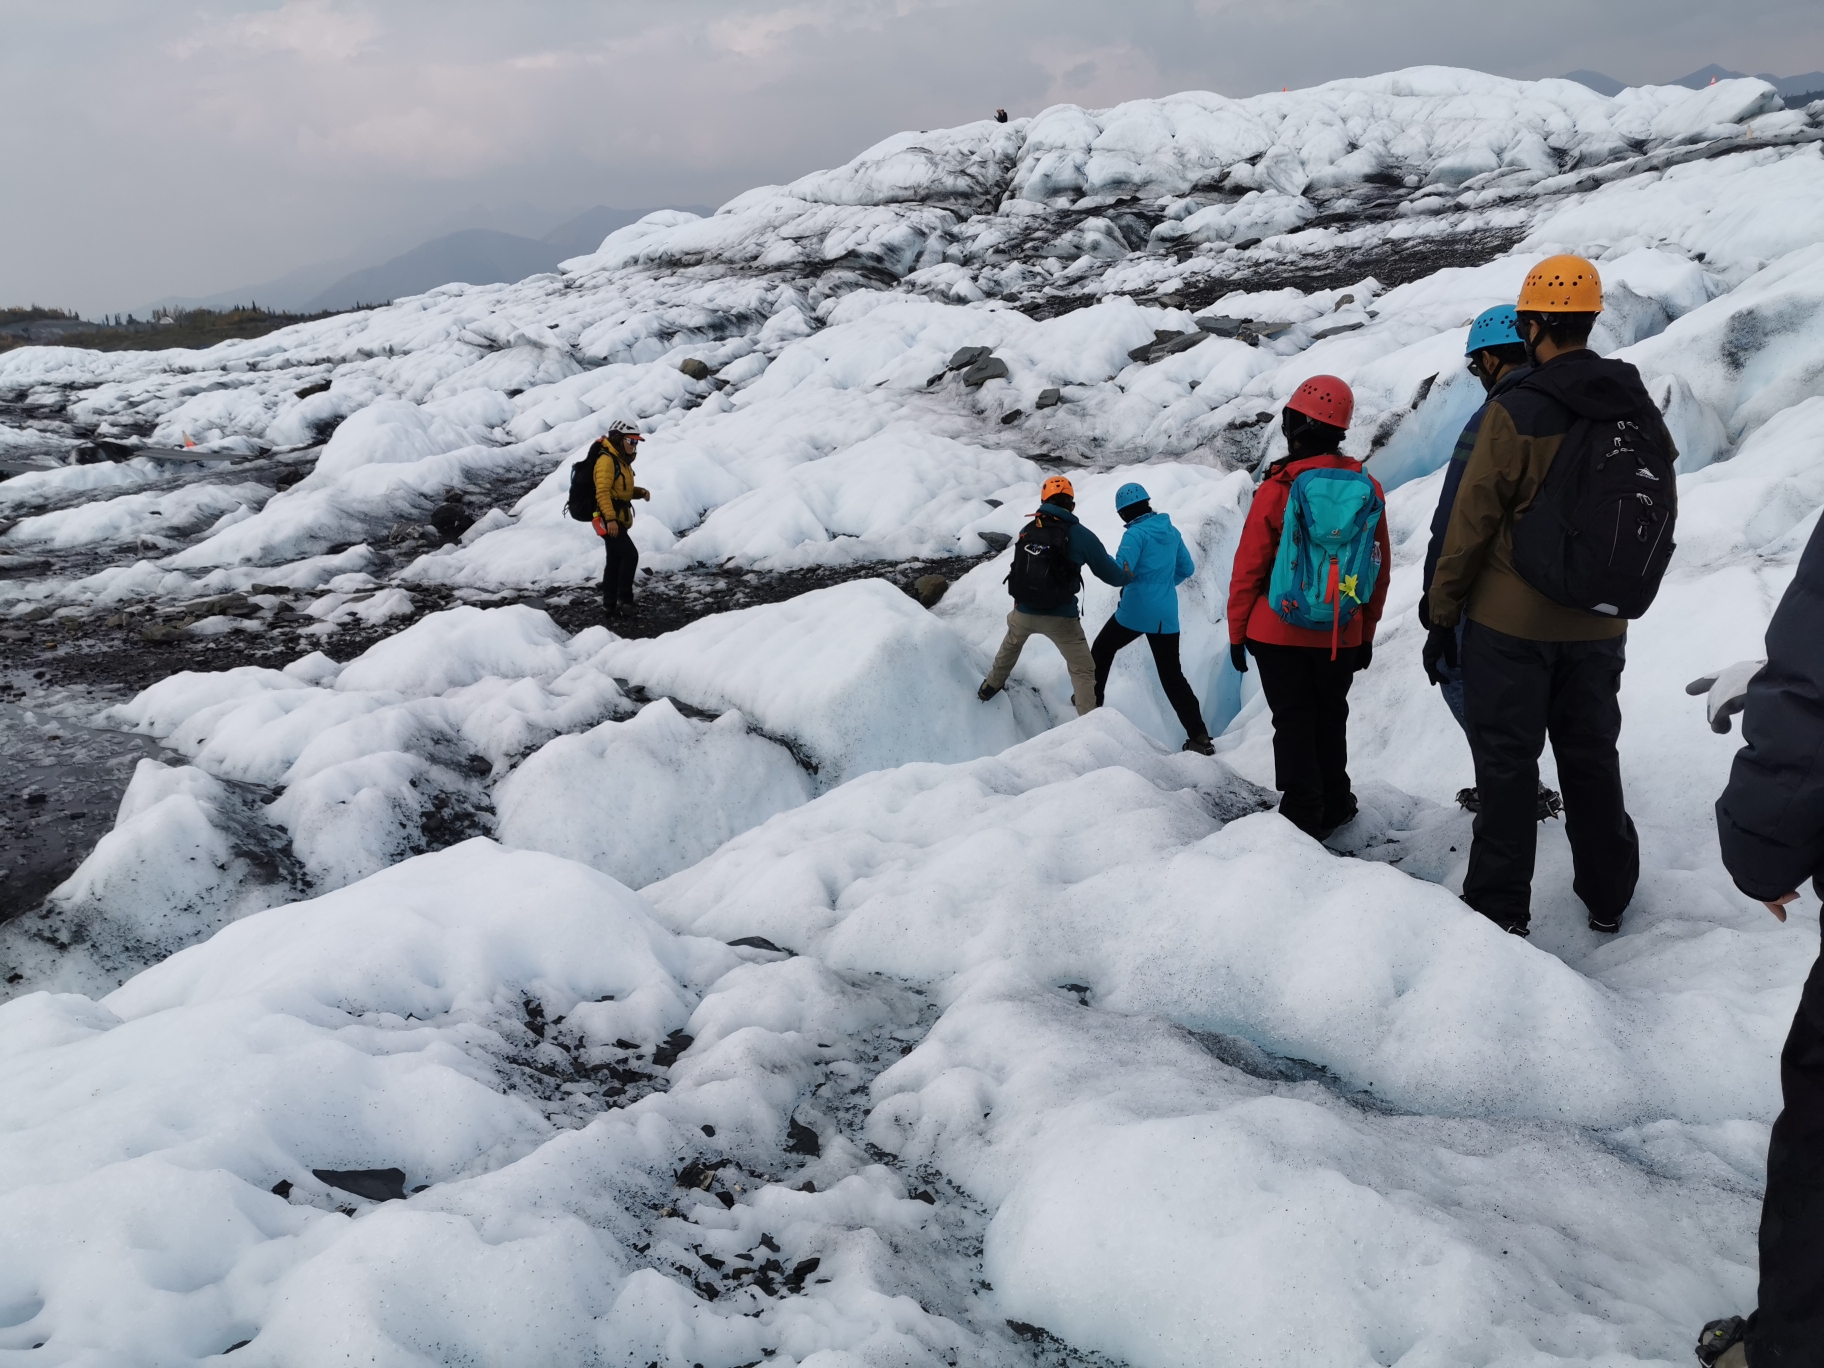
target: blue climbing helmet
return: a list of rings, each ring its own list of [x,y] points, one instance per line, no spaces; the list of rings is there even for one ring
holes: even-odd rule
[[[1139,483],[1127,482],[1119,488],[1115,496],[1115,507],[1117,512],[1135,504],[1149,501],[1150,495]]]
[[[1478,315],[1471,323],[1464,355],[1468,357],[1483,349],[1523,343],[1517,329],[1517,311],[1515,306],[1503,304],[1490,307]]]

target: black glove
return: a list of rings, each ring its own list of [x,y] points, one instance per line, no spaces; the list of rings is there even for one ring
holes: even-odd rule
[[[1440,659],[1453,671],[1458,668],[1455,628],[1451,627],[1433,627],[1428,633],[1422,652],[1422,659],[1428,680],[1436,687],[1444,682],[1437,668]]]
[[[1362,671],[1368,669],[1371,663],[1373,650],[1372,643],[1365,641],[1355,648],[1352,667],[1353,671]]]
[[[1428,608],[1428,593],[1423,593],[1420,598],[1417,609],[1417,616],[1419,623],[1424,630],[1429,632],[1433,629],[1434,625],[1430,618]]]
[[[1230,648],[1230,656],[1233,667],[1239,674],[1248,672],[1247,654],[1244,644],[1233,644]]]

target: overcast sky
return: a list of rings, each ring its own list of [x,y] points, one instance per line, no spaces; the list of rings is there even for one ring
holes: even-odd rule
[[[1633,84],[1670,79],[1707,64],[1785,75],[1824,68],[1824,5],[1814,0],[1295,0],[334,0],[186,4],[149,0],[0,0],[0,65],[9,111],[0,126],[5,211],[0,213],[0,305],[33,302],[93,311],[130,308],[167,294],[208,295],[349,253],[396,250],[456,224],[469,206],[529,203],[555,216],[592,205],[718,204],[741,190],[842,162],[889,132],[971,121],[1003,105],[1018,117],[1064,100],[1094,107],[1196,87],[1236,96],[1425,63],[1454,64],[1527,79],[1591,67]]]

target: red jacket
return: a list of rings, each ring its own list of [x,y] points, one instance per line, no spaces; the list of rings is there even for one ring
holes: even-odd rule
[[[1234,559],[1228,610],[1230,644],[1241,644],[1246,638],[1269,644],[1332,648],[1331,632],[1290,626],[1273,611],[1266,597],[1292,483],[1298,475],[1309,469],[1332,468],[1361,471],[1361,462],[1332,453],[1286,462],[1274,467],[1255,492]],[[1375,528],[1382,568],[1368,602],[1343,628],[1336,642],[1340,646],[1357,646],[1372,639],[1385,603],[1391,567],[1390,545],[1385,512]],[[1386,501],[1378,481],[1373,481],[1376,494]]]

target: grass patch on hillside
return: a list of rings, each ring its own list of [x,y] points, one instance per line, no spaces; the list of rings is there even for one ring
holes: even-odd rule
[[[34,306],[0,309],[0,351],[31,345],[76,347],[100,350],[154,350],[176,348],[205,348],[224,341],[255,338],[297,323],[333,316],[344,309],[307,314],[293,314],[264,309],[254,305],[227,308],[170,311],[148,321],[121,315],[102,322],[87,321],[67,312]]]

